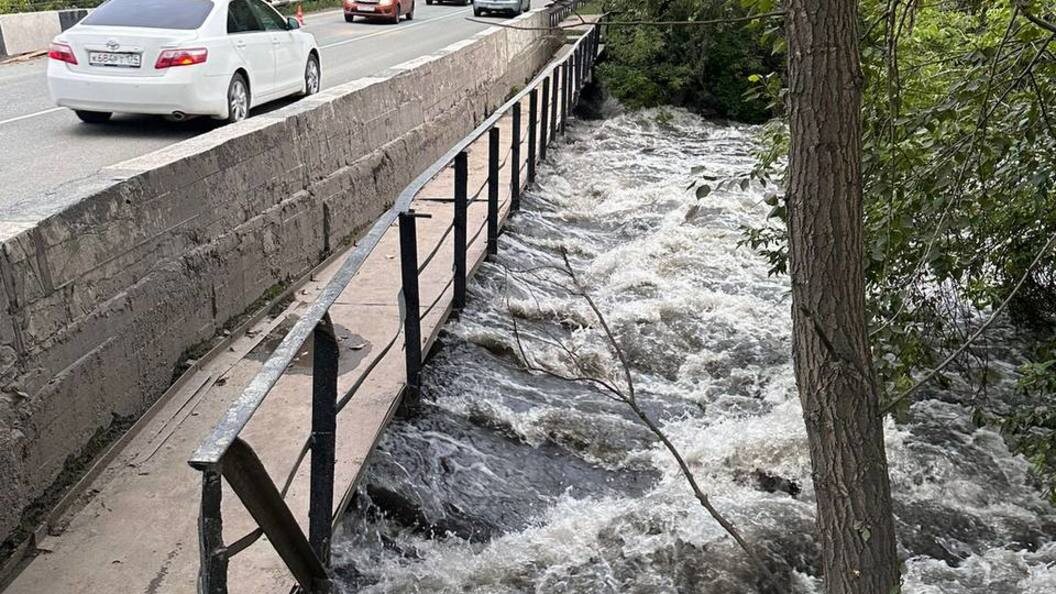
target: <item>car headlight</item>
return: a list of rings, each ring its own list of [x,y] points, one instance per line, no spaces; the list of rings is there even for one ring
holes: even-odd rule
[[[380,0],[379,4],[382,6],[390,6],[393,4],[393,0]]]

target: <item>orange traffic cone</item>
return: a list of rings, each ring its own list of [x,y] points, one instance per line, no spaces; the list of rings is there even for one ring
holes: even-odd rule
[[[303,26],[304,24],[304,15],[302,7],[300,3],[297,6],[296,14],[295,16],[298,22]]]

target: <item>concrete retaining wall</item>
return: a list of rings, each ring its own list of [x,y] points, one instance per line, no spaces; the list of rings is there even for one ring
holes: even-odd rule
[[[419,171],[438,158],[550,59],[557,45],[542,32],[493,28],[443,51],[390,70],[383,76],[350,82],[274,112],[220,129],[120,165],[65,187],[42,203],[64,207],[23,220],[0,214],[0,485],[0,540],[10,533],[26,506],[47,491],[72,456],[117,416],[139,415],[166,389],[184,350],[212,336],[274,286],[299,277],[374,221]],[[546,25],[546,13],[530,13],[521,22],[534,26]]]
[[[70,10],[48,11],[0,15],[0,58],[47,49],[52,39],[61,32],[71,27],[87,15],[88,9],[68,9]]]

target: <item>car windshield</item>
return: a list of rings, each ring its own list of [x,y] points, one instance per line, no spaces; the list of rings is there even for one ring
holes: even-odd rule
[[[213,8],[213,3],[209,0],[109,0],[90,13],[80,22],[85,25],[191,30],[199,28]]]

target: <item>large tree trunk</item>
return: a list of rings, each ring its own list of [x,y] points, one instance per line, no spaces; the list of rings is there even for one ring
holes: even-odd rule
[[[822,549],[822,569],[829,594],[891,594],[898,591],[899,575],[889,482],[878,396],[867,339],[864,296],[860,109],[862,80],[857,37],[857,0],[788,0],[789,99],[791,144],[787,193],[789,212],[790,259],[793,293],[794,351],[795,370],[809,442],[817,500],[817,527]]]

